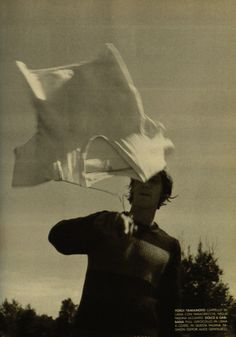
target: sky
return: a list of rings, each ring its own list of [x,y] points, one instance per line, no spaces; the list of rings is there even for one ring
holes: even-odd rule
[[[47,241],[49,229],[61,219],[86,215],[103,209],[122,211],[122,206],[118,197],[60,182],[50,182],[35,187],[11,188],[14,163],[14,148],[23,144],[32,137],[36,129],[35,111],[31,104],[26,84],[15,63],[19,60],[36,69],[80,62],[93,59],[104,49],[104,43],[111,42],[117,47],[126,63],[135,84],[141,94],[146,114],[155,120],[161,121],[166,127],[166,135],[175,143],[175,152],[168,160],[168,169],[174,180],[174,194],[178,196],[172,203],[157,212],[156,219],[161,228],[180,240],[183,250],[189,245],[194,253],[200,238],[206,247],[213,246],[220,266],[224,270],[223,280],[229,285],[231,294],[236,297],[235,244],[236,150],[236,75],[236,33],[236,1],[180,0],[125,0],[89,0],[49,1],[17,0],[13,2],[2,0],[0,6],[1,25],[0,64],[1,81],[0,100],[1,123],[0,130],[1,170],[0,213],[1,275],[0,298],[15,299],[24,305],[30,303],[37,312],[56,316],[62,300],[69,297],[77,304],[80,300],[87,263],[86,256],[62,256]],[[102,182],[96,186],[121,194],[127,191],[128,178],[113,178]]]

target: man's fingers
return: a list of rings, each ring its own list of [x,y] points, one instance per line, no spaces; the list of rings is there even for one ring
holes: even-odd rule
[[[121,213],[120,219],[121,217],[121,229],[124,234],[128,234],[129,232],[129,219],[126,215],[122,214]]]
[[[132,234],[134,230],[134,223],[132,218],[124,214],[122,214],[121,217],[123,223],[122,224],[123,233],[127,235]]]

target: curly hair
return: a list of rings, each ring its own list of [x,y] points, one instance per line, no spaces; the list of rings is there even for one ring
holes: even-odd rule
[[[166,201],[169,202],[175,197],[171,197],[173,184],[173,181],[170,175],[164,170],[163,170],[156,174],[156,176],[160,175],[162,183],[162,189],[160,197],[159,204],[158,203],[157,208],[158,210],[161,206],[166,205]],[[129,186],[128,200],[131,205],[133,201],[133,188],[135,180],[133,179],[131,179]]]

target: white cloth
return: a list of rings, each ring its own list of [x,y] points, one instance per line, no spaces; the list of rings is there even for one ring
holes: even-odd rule
[[[124,175],[145,181],[166,167],[165,152],[173,148],[172,142],[163,136],[163,128],[161,124],[156,125],[152,120],[145,115],[140,95],[134,85],[127,68],[118,51],[112,44],[106,44],[105,51],[94,61],[54,68],[34,70],[28,69],[24,63],[17,61],[18,66],[28,83],[36,111],[37,121],[37,132],[25,145],[15,148],[15,165],[12,186],[30,186],[52,180],[62,180],[85,186],[90,186],[97,181],[115,175]]]

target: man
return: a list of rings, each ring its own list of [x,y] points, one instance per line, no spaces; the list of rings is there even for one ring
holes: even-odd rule
[[[178,241],[164,232],[154,221],[156,211],[171,198],[172,186],[172,180],[165,171],[161,171],[145,183],[131,179],[129,200],[131,204],[130,212],[122,213],[104,211],[80,218],[62,221],[53,227],[49,234],[49,240],[56,248],[60,252],[64,254],[88,254],[88,267],[82,297],[77,316],[76,324],[78,336],[111,336],[134,336],[171,337],[175,336],[174,329],[174,309],[178,304],[178,279],[180,260],[180,247]]]

